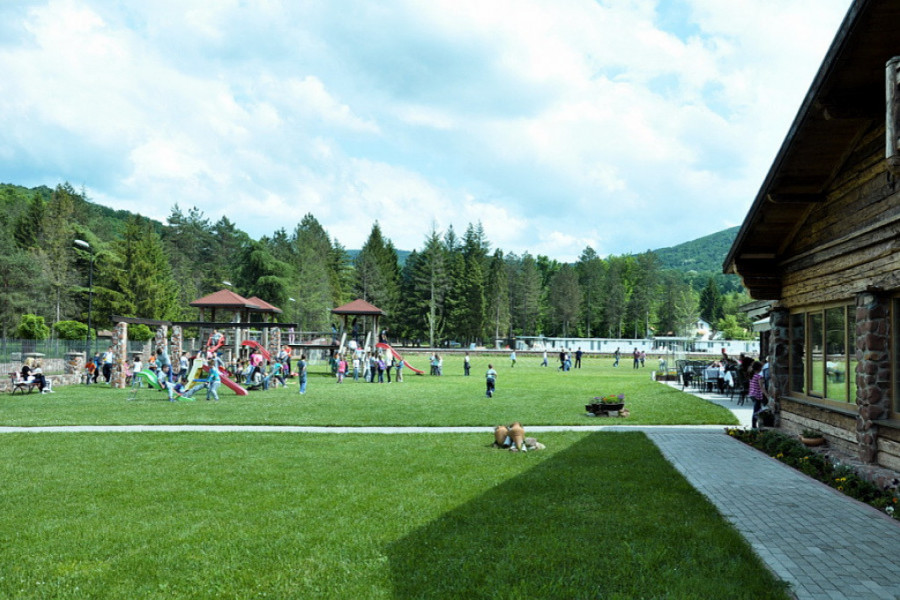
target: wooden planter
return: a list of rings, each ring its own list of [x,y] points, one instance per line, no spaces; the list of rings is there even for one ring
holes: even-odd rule
[[[625,402],[612,404],[608,403],[594,403],[585,405],[586,411],[594,414],[595,415],[605,415],[611,412],[619,412],[624,408]]]
[[[808,438],[801,435],[800,439],[803,444],[809,447],[813,447],[823,445],[826,441],[824,437],[820,437]]]

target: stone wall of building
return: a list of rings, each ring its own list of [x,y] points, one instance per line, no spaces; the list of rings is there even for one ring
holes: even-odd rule
[[[891,384],[890,341],[890,306],[888,298],[868,292],[857,295],[856,310],[856,358],[858,363],[856,377],[858,414],[856,428],[859,447],[859,458],[866,463],[876,462],[878,451],[878,427],[876,421],[888,418],[890,414]]]

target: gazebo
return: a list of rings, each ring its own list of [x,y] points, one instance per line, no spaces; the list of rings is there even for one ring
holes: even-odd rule
[[[348,330],[348,317],[371,317],[372,321],[371,330],[366,333],[365,347],[370,348],[378,341],[378,325],[380,317],[387,314],[379,308],[362,299],[358,299],[351,302],[331,310],[332,314],[337,315],[341,318],[342,325],[341,330],[342,335],[340,347],[343,348],[346,334]],[[355,338],[359,331],[355,329],[350,333],[353,333]],[[369,333],[371,333],[371,342],[370,344]]]
[[[237,317],[233,322],[244,322],[249,321],[250,312],[260,310],[260,305],[229,290],[223,289],[198,299],[191,302],[189,306],[201,309],[200,310],[202,322],[206,320],[206,311],[208,308],[211,312],[209,321],[216,322],[216,310],[230,312]]]
[[[239,354],[243,335],[242,329],[252,326],[263,330],[262,346],[269,348],[270,344],[268,328],[292,327],[294,324],[278,324],[272,322],[273,316],[283,314],[281,309],[257,297],[245,298],[231,290],[223,289],[198,299],[190,303],[191,307],[199,308],[201,313],[201,322],[184,323],[184,325],[205,328],[210,332],[214,328],[220,329],[227,328],[232,328],[233,332],[229,345],[233,346],[234,357]],[[229,318],[222,323],[216,319],[216,312],[232,314]],[[254,313],[262,316],[262,322],[251,322],[251,317]],[[280,335],[276,334],[274,346],[280,346]],[[211,311],[207,320],[206,310]]]

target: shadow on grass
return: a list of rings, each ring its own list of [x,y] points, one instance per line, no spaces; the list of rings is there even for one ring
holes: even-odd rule
[[[783,586],[761,564],[744,541],[666,461],[648,438],[638,433],[598,433],[589,436],[512,479],[500,482],[491,490],[387,546],[394,598],[788,598]],[[530,455],[510,454],[509,460],[537,460]]]

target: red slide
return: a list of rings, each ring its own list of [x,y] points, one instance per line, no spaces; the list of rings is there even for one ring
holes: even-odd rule
[[[393,357],[400,361],[408,368],[412,371],[419,375],[424,375],[424,371],[415,368],[411,366],[408,362],[404,360],[400,354],[389,345],[384,343],[377,343],[375,348],[387,349],[393,356]]]
[[[271,360],[271,356],[268,350],[261,345],[257,342],[252,340],[246,340],[241,342],[241,345],[249,347],[255,349],[259,350],[265,360],[267,361]]]
[[[220,378],[222,383],[227,387],[235,392],[239,396],[247,396],[248,392],[246,389],[236,383],[227,376],[227,372],[223,367],[219,367]],[[208,372],[210,367],[204,366],[202,371]]]

